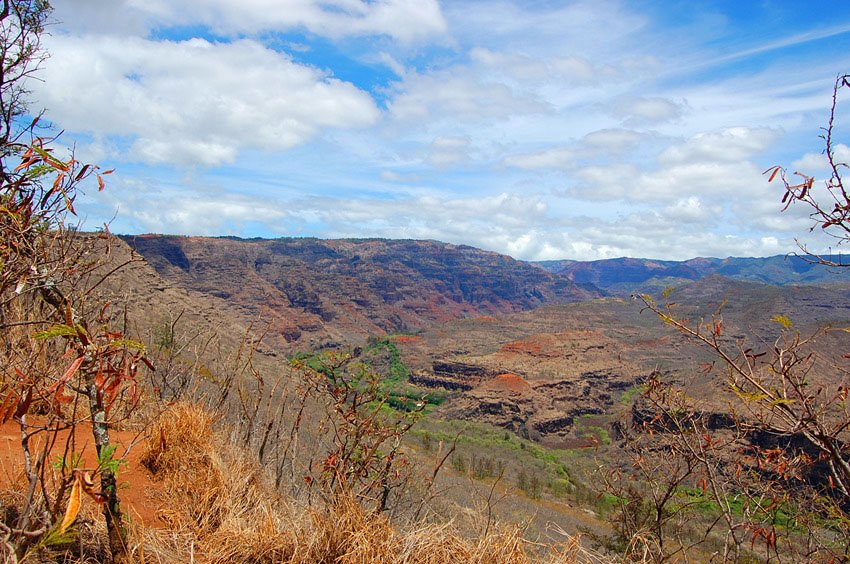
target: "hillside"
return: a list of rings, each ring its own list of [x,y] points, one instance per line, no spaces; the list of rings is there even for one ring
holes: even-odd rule
[[[494,253],[428,241],[280,239],[270,240],[142,236],[123,239],[146,258],[119,272],[116,280],[129,293],[127,301],[143,305],[154,325],[185,310],[183,325],[201,324],[228,329],[219,332],[231,351],[252,321],[257,332],[269,329],[258,352],[268,362],[292,350],[312,351],[321,347],[361,345],[367,337],[416,330],[417,335],[391,337],[412,373],[409,383],[421,389],[443,388],[449,392],[449,400],[435,415],[489,423],[551,446],[581,445],[583,430],[574,423],[586,416],[614,414],[620,397],[656,368],[689,383],[705,351],[665,327],[632,300],[606,298],[533,266]],[[681,315],[697,320],[721,311],[728,337],[768,345],[780,330],[770,317],[785,314],[804,332],[826,324],[850,326],[850,292],[842,286],[780,286],[733,279],[710,270],[752,272],[762,261],[773,266],[764,277],[775,281],[786,262],[774,259],[696,259],[682,263],[660,263],[657,267],[640,260],[606,261],[606,270],[573,271],[607,274],[594,280],[610,288],[613,266],[623,265],[620,279],[640,280],[640,273],[656,267],[684,281],[689,274],[699,279],[681,284],[671,296]],[[718,384],[700,377],[693,382],[693,390],[710,399]],[[833,333],[820,338],[836,350],[845,350],[846,333]],[[809,263],[794,263],[807,280],[825,280]]]
[[[282,490],[299,499],[321,475],[314,465],[333,445],[321,431],[328,428],[322,395],[312,396],[302,413],[290,391],[298,377],[288,359],[294,347],[307,349],[317,343],[331,350],[295,355],[307,368],[325,354],[351,354],[354,362],[374,369],[389,400],[386,415],[404,417],[406,402],[424,400],[426,409],[404,439],[403,450],[415,472],[411,484],[422,483],[435,464],[444,463],[426,510],[430,523],[455,522],[470,539],[480,532],[473,509],[496,494],[499,501],[487,508],[489,520],[526,523],[525,536],[548,543],[559,539],[547,526],[552,522],[571,535],[583,530],[605,535],[612,510],[596,489],[599,460],[618,465],[623,460],[622,425],[650,413],[636,403],[641,385],[652,372],[685,386],[721,422],[728,411],[727,378],[721,369],[708,378],[698,365],[711,357],[642,308],[641,301],[615,297],[599,298],[537,268],[492,253],[431,242],[195,239],[156,236],[135,239],[139,255],[100,287],[116,316],[126,304],[133,331],[149,342],[156,372],[147,375],[153,393],[168,401],[176,390],[214,405],[236,441],[259,453],[260,461],[281,480]],[[775,286],[711,275],[678,287],[669,295],[679,315],[694,320],[722,312],[725,338],[733,344],[746,339],[765,351],[780,328],[772,316],[787,315],[803,333],[821,324],[850,325],[850,292],[839,286]],[[288,342],[281,332],[262,341],[250,358],[242,356],[241,338],[279,320],[314,320],[319,328]],[[403,334],[366,323],[393,308],[420,324],[418,331]],[[848,344],[848,333],[836,332],[820,337],[818,347],[836,354],[822,374],[832,374]],[[107,270],[134,257],[126,241],[113,244]],[[300,438],[292,449],[284,438],[296,427]],[[418,494],[414,488],[398,499],[401,508]],[[405,310],[427,297],[432,309]],[[219,392],[222,384],[233,390],[227,401]],[[391,299],[393,286],[408,299]],[[275,437],[266,449],[264,437]]]
[[[609,418],[618,414],[621,398],[655,370],[689,387],[689,392],[720,412],[726,409],[726,377],[722,370],[709,379],[697,366],[711,359],[704,348],[665,326],[653,313],[643,311],[639,300],[606,298],[549,307],[498,317],[482,317],[459,320],[428,329],[415,337],[400,337],[396,341],[418,384],[454,390],[441,412],[443,417],[487,422],[554,447],[564,448],[584,444],[588,426],[606,426],[602,419],[592,422],[594,415]],[[679,315],[695,321],[719,313],[723,318],[725,340],[731,344],[745,341],[762,351],[770,347],[782,328],[771,317],[786,315],[804,335],[823,325],[850,326],[850,290],[800,286],[777,287],[713,275],[677,288],[670,296]],[[839,353],[847,350],[850,340],[846,332],[836,331],[820,336],[817,344],[822,351],[838,351],[822,375],[838,375],[834,363],[845,364]]]
[[[355,240],[283,239],[253,239],[150,236],[123,237],[166,280],[184,288],[224,300],[239,311],[245,323],[256,320],[268,327],[268,341],[286,348],[311,349],[321,345],[362,341],[369,335],[410,330],[463,317],[512,313],[550,304],[573,302],[599,296],[594,289],[582,288],[566,278],[502,255],[469,247],[429,241],[362,239]]]
[[[578,284],[591,284],[612,295],[627,295],[637,291],[656,291],[668,286],[675,286],[716,274],[737,280],[747,281],[780,286],[806,284],[829,285],[839,283],[850,284],[850,269],[831,269],[814,263],[811,257],[778,255],[764,258],[695,258],[683,261],[672,261],[630,258],[621,258],[592,261],[555,260],[534,263],[550,272],[563,275]],[[833,255],[830,260],[841,263],[842,257]]]

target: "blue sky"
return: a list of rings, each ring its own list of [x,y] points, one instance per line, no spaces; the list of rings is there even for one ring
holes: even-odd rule
[[[43,109],[81,159],[117,169],[106,191],[87,190],[77,207],[89,229],[109,222],[112,232],[207,235],[425,238],[475,246],[525,259],[640,257],[682,259],[697,256],[762,256],[794,251],[797,237],[817,248],[827,244],[807,231],[811,223],[799,206],[780,215],[780,188],[765,182],[762,171],[776,163],[824,177],[819,126],[825,125],[835,75],[850,71],[850,1],[594,1],[276,0],[78,0],[57,5],[56,24],[45,43],[52,55],[33,87],[34,107]],[[850,156],[839,129],[837,154]]]

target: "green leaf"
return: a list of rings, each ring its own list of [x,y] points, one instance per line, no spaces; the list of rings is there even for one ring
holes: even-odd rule
[[[77,336],[77,330],[73,327],[62,324],[59,325],[56,325],[44,331],[38,332],[34,335],[34,339],[41,340],[63,336]]]
[[[771,320],[781,325],[786,329],[790,329],[794,325],[792,321],[785,315],[777,314],[772,317]]]
[[[98,456],[98,464],[99,468],[111,470],[112,474],[117,476],[120,465],[127,462],[123,460],[117,460],[113,458],[117,445],[109,444],[111,445],[105,445],[101,450]]]
[[[118,339],[120,340],[111,341],[108,346],[113,349],[127,348],[132,349],[139,351],[145,350],[145,345],[138,341],[130,339]]]

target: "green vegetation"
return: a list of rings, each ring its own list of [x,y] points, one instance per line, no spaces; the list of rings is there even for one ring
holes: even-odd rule
[[[429,453],[438,442],[447,445],[456,444],[456,450],[451,459],[452,467],[459,473],[469,475],[476,479],[486,479],[501,475],[504,481],[512,483],[530,498],[539,499],[545,492],[553,497],[583,494],[585,498],[582,503],[594,501],[587,484],[595,466],[593,449],[552,449],[523,438],[501,428],[478,422],[426,418],[417,423],[408,434],[419,439]]]
[[[625,406],[630,407],[634,401],[635,397],[640,394],[644,392],[646,388],[644,386],[636,385],[626,390],[622,395],[620,399],[620,403]]]
[[[443,390],[433,390],[425,391],[407,383],[410,373],[408,366],[403,362],[397,346],[391,341],[392,335],[381,338],[370,338],[366,347],[358,351],[359,366],[363,370],[372,372],[378,376],[380,390],[386,395],[386,405],[396,411],[409,412],[420,410],[427,413],[445,401],[448,394]],[[331,378],[334,365],[340,355],[339,351],[326,351],[300,352],[290,356],[290,363],[294,366],[303,366]]]
[[[603,416],[592,414],[584,414],[576,417],[573,422],[578,437],[593,437],[600,445],[607,446],[613,443],[608,430],[604,427],[608,418]]]
[[[389,372],[387,380],[392,383],[397,384],[404,382],[409,378],[410,374],[409,368],[402,362],[400,353],[396,345],[391,341],[389,336],[381,339],[371,340],[367,352],[376,352],[382,350],[386,351],[390,354]]]

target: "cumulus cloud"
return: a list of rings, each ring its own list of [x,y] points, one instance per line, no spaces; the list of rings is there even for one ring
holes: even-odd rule
[[[153,193],[157,179],[119,187],[122,214],[136,231],[432,238],[470,244],[527,258],[599,258],[628,255],[685,259],[696,254],[769,254],[794,248],[790,236],[804,232],[810,221],[800,205],[779,215],[781,193],[762,176],[764,153],[776,142],[788,162],[804,152],[791,146],[805,135],[816,136],[811,116],[824,112],[836,57],[808,58],[789,81],[775,81],[786,61],[753,73],[715,66],[710,73],[695,72],[692,62],[706,60],[706,45],[680,27],[666,35],[651,11],[618,0],[523,3],[517,0],[466,0],[439,5],[437,0],[78,0],[56,4],[61,25],[46,42],[53,55],[34,91],[59,128],[84,135],[79,150],[140,179],[166,171],[172,184]],[[202,191],[188,173],[178,179],[171,164],[208,165],[199,174],[219,188]],[[824,173],[823,155],[806,154],[792,165],[806,172]],[[109,208],[108,196],[96,194],[100,206]],[[836,153],[850,156],[843,144]]]
[[[210,235],[230,233],[239,234],[246,224],[265,225],[268,233],[333,237],[376,237],[430,239],[467,244],[529,260],[541,260],[567,257],[586,260],[627,256],[682,259],[698,256],[761,256],[785,252],[793,246],[793,238],[755,233],[732,235],[726,232],[720,207],[697,196],[674,201],[663,209],[655,210],[641,205],[612,208],[605,216],[563,215],[552,209],[545,197],[505,192],[494,195],[463,197],[434,194],[387,199],[368,197],[305,196],[288,199],[261,198],[246,194],[215,194],[207,190],[190,190],[167,187],[154,188],[135,181],[125,186],[120,184],[97,196],[122,207],[118,224],[112,227],[117,232],[159,232]]]
[[[574,165],[578,156],[576,150],[570,146],[563,146],[526,154],[512,155],[505,158],[505,164],[510,166],[528,170],[539,169],[566,169]]]
[[[591,132],[584,136],[582,143],[585,147],[591,150],[598,150],[603,152],[607,155],[621,154],[626,151],[630,150],[647,141],[651,135],[631,130],[618,128],[610,128]]]
[[[395,95],[388,105],[390,114],[399,121],[459,120],[469,123],[530,113],[544,113],[552,110],[551,106],[534,94],[519,91],[504,83],[488,81],[457,69],[426,74],[410,74],[394,86]]]
[[[534,152],[507,156],[504,160],[505,165],[528,170],[541,169],[571,170],[580,162],[601,158],[616,157],[636,148],[642,143],[647,142],[652,136],[647,134],[625,129],[603,129],[590,132],[578,141],[570,144],[550,148]]]
[[[825,153],[807,153],[799,159],[795,160],[792,164],[792,171],[798,171],[811,176],[817,174],[822,174],[829,171],[829,163]],[[850,147],[844,144],[839,143],[834,146],[833,154],[834,162],[839,163],[850,164]]]
[[[711,205],[707,203],[701,198],[697,196],[691,196],[684,199],[680,199],[664,208],[660,215],[680,224],[692,224],[701,223],[703,224],[714,221],[719,218],[722,212],[722,207],[718,205]]]
[[[163,233],[210,236],[240,233],[245,226],[252,224],[264,224],[278,228],[285,225],[287,213],[283,207],[275,205],[267,199],[254,197],[245,194],[227,193],[213,189],[199,189],[165,183],[152,179],[127,178],[121,174],[110,178],[106,190],[89,195],[87,207],[98,209],[104,217],[117,217],[109,229],[119,233]]]
[[[641,166],[625,163],[586,166],[576,172],[580,184],[570,192],[573,196],[591,199],[629,199],[647,201],[665,201],[692,196],[720,198],[743,197],[766,184],[761,168],[750,160],[776,140],[780,132],[771,128],[752,128],[736,127],[710,133],[700,133],[680,143],[669,146],[658,157],[655,166]]]
[[[379,177],[382,181],[397,183],[414,183],[420,181],[420,176],[413,174],[400,174],[394,171],[388,170],[384,170],[380,172]]]
[[[600,80],[615,78],[619,70],[614,64],[595,64],[585,57],[573,55],[542,57],[535,57],[524,54],[507,51],[500,51],[476,46],[469,52],[471,60],[490,72],[495,72],[520,81],[541,82],[557,82],[562,84],[577,85],[597,84]]]
[[[591,166],[580,169],[576,174],[581,183],[569,192],[573,196],[592,200],[623,199],[652,202],[666,202],[682,196],[699,195],[730,198],[738,197],[764,182],[760,168],[751,163],[743,162],[702,162],[683,163],[651,170],[643,170],[633,165],[621,164]]]
[[[217,33],[230,36],[249,35],[302,28],[319,35],[335,38],[359,35],[385,35],[406,43],[413,42],[445,33],[447,25],[437,0],[243,0],[236,2],[229,0],[184,0],[177,2],[162,0],[78,0],[66,6],[59,2],[57,16],[65,26],[77,32],[99,32],[114,33],[118,30],[141,32],[150,26],[206,25]]]
[[[428,156],[428,160],[435,166],[439,168],[443,168],[463,163],[469,160],[470,139],[467,137],[439,137],[433,140],[431,144]]]
[[[748,159],[760,153],[777,140],[781,133],[778,129],[767,127],[734,127],[715,132],[698,134],[690,138],[683,144],[672,146],[659,156],[659,161],[665,164],[685,163],[698,161],[733,162]]]
[[[688,225],[684,227],[657,212],[640,213],[618,218],[617,222],[594,222],[591,226],[574,233],[577,238],[586,244],[583,255],[586,260],[594,258],[612,258],[626,256],[648,258],[664,257],[675,260],[683,260],[697,256],[725,257],[730,256],[766,256],[784,253],[794,243],[790,238],[781,241],[777,238],[754,235],[746,236],[707,230],[701,225]]]
[[[613,116],[622,120],[624,125],[631,127],[650,126],[672,121],[680,118],[685,110],[684,105],[662,97],[622,97],[611,102],[609,112]]]
[[[380,114],[370,96],[351,84],[334,79],[318,69],[294,63],[291,59],[249,39],[228,43],[214,43],[201,39],[159,42],[137,38],[56,36],[50,39],[51,58],[45,66],[43,86],[33,83],[38,102],[49,109],[48,117],[67,129],[99,135],[125,136],[132,140],[132,156],[148,162],[214,165],[233,160],[240,149],[282,150],[301,144],[318,135],[324,128],[352,128],[372,125]]]

